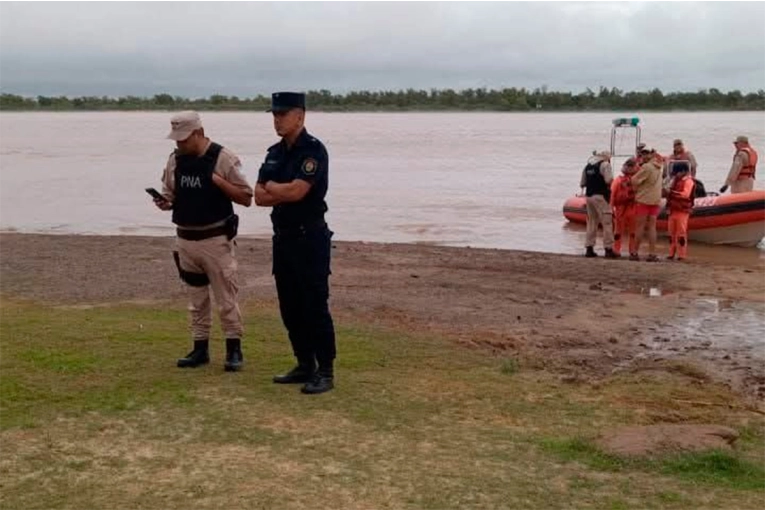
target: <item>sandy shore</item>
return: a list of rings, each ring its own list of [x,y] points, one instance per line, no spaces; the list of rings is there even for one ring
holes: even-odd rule
[[[527,366],[557,372],[563,382],[592,381],[625,370],[691,370],[697,366],[699,381],[720,379],[750,397],[765,398],[764,344],[730,345],[722,338],[707,338],[703,330],[674,327],[687,318],[700,314],[698,300],[711,299],[734,311],[741,304],[762,321],[765,314],[765,262],[747,268],[708,262],[659,263],[595,260],[574,256],[513,251],[407,245],[337,242],[333,252],[332,305],[337,321],[351,320],[429,332],[472,349],[484,349],[488,355],[514,356]],[[112,236],[60,236],[0,233],[0,291],[5,299],[28,299],[47,303],[93,305],[128,301],[165,303],[169,306],[182,306],[184,292],[171,257],[173,238]],[[238,239],[242,301],[277,308],[271,272],[270,240]],[[737,328],[736,315],[721,315],[718,320],[731,320],[730,329]],[[661,288],[662,296],[649,297],[649,288]]]

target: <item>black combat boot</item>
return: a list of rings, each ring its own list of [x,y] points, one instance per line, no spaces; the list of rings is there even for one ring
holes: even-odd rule
[[[241,340],[238,338],[228,338],[226,341],[226,359],[224,365],[224,371],[240,371],[243,365],[243,355],[241,349]]]
[[[314,360],[299,360],[298,365],[285,374],[273,376],[273,382],[279,384],[288,384],[307,383],[315,376],[316,367]]]
[[[301,388],[301,392],[305,394],[318,394],[330,391],[334,388],[334,384],[333,369],[331,365],[327,366],[320,366],[313,378],[305,384],[303,388]]]
[[[209,340],[195,340],[193,350],[183,358],[177,359],[177,366],[180,368],[192,368],[209,363]]]
[[[614,252],[613,249],[609,248],[605,248],[605,258],[613,259],[617,259],[621,257],[621,255]]]
[[[586,247],[586,250],[585,257],[591,258],[593,257],[597,257],[597,255],[594,250],[594,247]]]

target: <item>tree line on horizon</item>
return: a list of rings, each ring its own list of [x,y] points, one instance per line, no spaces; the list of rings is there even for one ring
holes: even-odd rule
[[[658,87],[646,92],[636,91],[625,92],[619,89],[602,87],[596,92],[588,88],[580,93],[549,91],[545,86],[531,90],[524,88],[489,89],[483,88],[458,90],[446,89],[383,91],[355,91],[344,94],[334,94],[328,90],[307,91],[308,108],[315,111],[505,111],[513,112],[538,111],[679,110],[713,110],[756,111],[765,110],[765,89],[745,94],[738,90],[723,92],[715,88],[693,92],[672,92],[665,94]],[[270,104],[270,96],[259,95],[248,98],[215,94],[205,98],[187,98],[163,93],[148,97],[128,96],[115,98],[106,96],[58,97],[45,96],[27,97],[3,92],[0,96],[0,110],[36,111],[179,110],[188,109],[214,111],[264,111]]]

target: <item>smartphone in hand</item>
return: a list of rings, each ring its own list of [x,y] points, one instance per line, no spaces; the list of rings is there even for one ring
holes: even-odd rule
[[[151,188],[145,188],[145,191],[155,199],[160,201],[167,202],[167,199],[162,195],[154,188],[149,187]]]

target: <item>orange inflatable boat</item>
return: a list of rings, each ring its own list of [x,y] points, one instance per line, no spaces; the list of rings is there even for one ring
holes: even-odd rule
[[[750,192],[735,194],[708,196],[695,199],[688,226],[688,235],[691,240],[713,244],[724,244],[751,247],[756,246],[765,236],[765,190],[755,190]],[[569,198],[564,204],[563,213],[566,219],[573,223],[586,224],[586,199],[583,195]],[[663,203],[657,226],[659,232],[667,233],[667,212]]]

